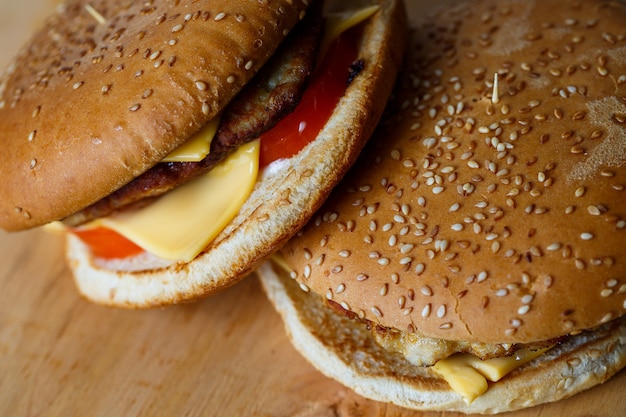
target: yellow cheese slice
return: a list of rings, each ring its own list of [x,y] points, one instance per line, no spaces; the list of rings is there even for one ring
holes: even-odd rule
[[[320,56],[322,56],[327,50],[331,42],[338,38],[341,34],[352,27],[357,25],[370,17],[380,9],[380,6],[373,5],[357,10],[349,10],[330,14],[325,17],[325,28],[320,49]]]
[[[466,403],[471,403],[488,389],[488,380],[493,382],[497,381],[515,369],[532,360],[546,352],[549,348],[535,350],[523,349],[517,351],[513,356],[482,360],[470,354],[460,353],[439,361],[432,368],[447,381],[451,388],[462,396]]]
[[[468,404],[488,390],[488,383],[484,376],[477,371],[472,365],[473,359],[479,359],[467,354],[458,354],[439,361],[432,368],[443,377],[453,390],[461,395]]]
[[[257,179],[259,154],[259,139],[242,146],[234,153],[207,174],[169,192],[151,204],[137,211],[126,211],[91,222],[89,226],[104,226],[114,230],[131,240],[144,249],[162,258],[180,261],[189,261],[197,256],[223,229],[236,215],[251,192]]]
[[[191,137],[182,145],[175,149],[175,150],[162,160],[162,162],[197,162],[203,160],[209,153],[211,144],[219,125],[220,117],[215,117],[204,126],[195,134]]]

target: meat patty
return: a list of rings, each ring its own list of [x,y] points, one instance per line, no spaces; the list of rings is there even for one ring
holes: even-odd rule
[[[493,358],[510,356],[520,349],[536,350],[552,346],[563,341],[558,339],[525,344],[496,344],[439,339],[424,336],[417,332],[402,332],[375,325],[371,327],[372,333],[377,343],[389,351],[402,354],[411,364],[418,366],[429,366],[456,353],[469,353],[484,360]]]
[[[211,144],[210,153],[200,162],[170,162],[158,164],[115,192],[82,210],[67,217],[62,221],[69,226],[76,226],[97,218],[106,216],[123,208],[138,207],[148,204],[155,198],[190,180],[208,172],[241,145],[254,139],[271,128],[286,115],[294,110],[301,98],[308,78],[314,67],[319,44],[322,25],[322,17],[321,6],[316,7],[312,6],[306,17],[293,30],[270,60],[225,109],[219,127]]]
[[[327,299],[327,305],[337,313],[358,321],[368,328],[376,342],[386,350],[401,354],[407,361],[416,366],[431,366],[440,360],[444,359],[456,353],[469,353],[484,360],[492,358],[510,356],[520,349],[526,349],[535,350],[549,347],[562,342],[566,336],[558,339],[525,344],[496,344],[451,340],[441,339],[424,336],[415,329],[411,331],[401,331],[384,327],[364,319],[359,318],[354,312],[348,311],[335,302]]]

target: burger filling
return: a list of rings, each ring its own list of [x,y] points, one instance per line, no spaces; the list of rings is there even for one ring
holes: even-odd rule
[[[355,313],[347,311],[337,303],[327,299],[328,304],[335,312],[362,322],[367,327],[378,344],[388,351],[401,354],[410,363],[417,366],[431,366],[444,359],[458,353],[468,353],[482,360],[486,360],[495,358],[510,357],[521,350],[538,351],[551,347],[561,342],[563,338],[524,344],[519,343],[513,344],[494,344],[433,338],[421,334],[418,330],[408,331],[402,331],[382,326],[367,320],[358,318]]]
[[[388,351],[400,353],[411,363],[418,366],[429,366],[456,353],[468,353],[483,360],[511,356],[523,349],[534,351],[550,347],[559,342],[559,340],[544,341],[527,344],[494,344],[464,341],[447,340],[428,337],[415,332],[403,332],[386,328],[377,325],[372,327],[372,333],[376,341]]]
[[[362,68],[362,63],[357,60],[358,31],[351,31],[340,37],[340,33],[354,26],[373,14],[376,7],[362,10],[337,24],[327,25],[323,36],[319,36],[321,23],[318,19],[301,26],[277,56],[237,97],[222,114],[213,136],[209,139],[211,152],[198,162],[162,162],[110,196],[63,220],[82,240],[90,246],[94,255],[107,259],[116,259],[136,256],[147,250],[162,258],[174,261],[188,261],[194,258],[222,229],[235,215],[252,190],[258,169],[278,159],[291,157],[317,136],[351,81]],[[181,203],[179,199],[169,198],[171,194],[190,194],[179,190],[182,183],[212,183],[208,188],[196,187],[198,195],[212,195],[204,201],[208,211],[214,212],[217,219],[194,223],[193,229],[203,231],[203,237],[180,228],[180,242],[176,242],[173,233],[158,232],[170,241],[162,249],[154,250],[160,243],[155,243],[154,225],[165,223],[160,213],[165,210],[187,215],[185,208],[197,204],[188,197]],[[221,165],[233,166],[233,160],[241,160],[237,153],[243,148],[243,144],[249,144],[250,152],[241,151],[250,161],[240,166],[240,175],[233,175],[233,181],[243,182],[240,186],[215,174],[216,181],[204,180]],[[148,211],[158,214],[150,220],[143,220],[139,214]],[[313,72],[320,50],[319,43],[326,53]],[[337,38],[328,42],[328,33]],[[310,27],[319,28],[311,34]],[[165,208],[158,208],[157,203]]]

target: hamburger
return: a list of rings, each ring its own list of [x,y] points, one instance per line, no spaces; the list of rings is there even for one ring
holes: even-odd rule
[[[192,300],[225,288],[244,277],[303,225],[354,160],[381,115],[404,53],[406,23],[404,5],[398,0],[330,2],[298,0],[243,2],[221,1],[144,2],[72,0],[60,6],[12,62],[0,80],[0,127],[4,133],[0,193],[0,227],[12,232],[48,224],[67,235],[67,259],[81,294],[94,302],[121,307],[150,307]]]
[[[471,0],[441,9],[412,26],[408,56],[383,119],[357,161],[309,223],[259,270],[263,287],[283,319],[291,342],[316,368],[366,397],[414,409],[489,414],[516,410],[566,398],[605,381],[626,365],[626,198],[626,5],[615,1],[517,1]]]

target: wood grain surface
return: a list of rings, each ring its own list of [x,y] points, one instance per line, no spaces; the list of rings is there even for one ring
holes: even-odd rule
[[[235,287],[195,304],[143,311],[116,310],[91,304],[78,296],[63,258],[63,241],[60,236],[39,230],[14,234],[0,233],[0,416],[314,416],[457,417],[456,413],[419,413],[364,399],[318,373],[295,352],[288,342],[279,318],[265,298],[254,274]],[[510,417],[566,416],[571,417],[623,417],[626,413],[626,372],[622,372],[609,382],[567,400],[506,415]],[[53,0],[0,0],[0,63],[2,68],[35,26],[54,5]],[[419,14],[419,8],[436,2],[408,1],[412,14]]]

